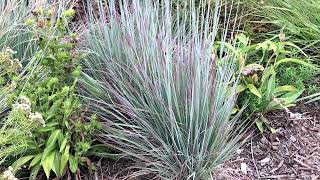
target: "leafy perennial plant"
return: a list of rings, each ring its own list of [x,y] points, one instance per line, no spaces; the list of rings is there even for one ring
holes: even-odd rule
[[[0,141],[1,146],[3,150],[0,158],[14,159],[16,156],[21,157],[12,164],[13,173],[17,172],[21,166],[28,164],[31,171],[31,178],[36,179],[39,171],[42,167],[48,179],[52,170],[56,176],[61,177],[70,171],[76,173],[80,164],[86,163],[91,167],[89,159],[85,157],[85,153],[89,150],[94,140],[95,132],[101,128],[94,115],[88,118],[83,116],[84,113],[79,98],[76,94],[76,85],[82,68],[79,65],[82,55],[75,50],[76,34],[69,32],[67,28],[69,22],[76,13],[71,9],[64,12],[62,17],[54,18],[51,11],[41,9],[41,11],[37,11],[33,19],[28,19],[26,22],[34,33],[38,44],[39,50],[35,55],[34,64],[33,68],[29,68],[26,73],[30,76],[19,81],[19,84],[14,92],[10,94],[9,102],[12,102],[12,109],[6,119],[0,135],[6,137],[3,142]],[[12,139],[17,141],[24,147],[12,154],[12,146],[16,147],[18,145]]]
[[[237,49],[230,44],[226,44],[229,50],[234,51],[238,60],[238,66],[237,70],[240,75],[240,80],[237,86],[237,92],[239,93],[238,104],[239,107],[246,106],[245,114],[248,116],[255,112],[257,116],[256,125],[261,132],[265,131],[263,125],[266,125],[272,132],[274,129],[268,125],[268,121],[265,117],[266,112],[276,109],[281,109],[285,107],[293,106],[298,97],[303,93],[304,89],[298,89],[291,85],[286,84],[284,85],[280,85],[276,83],[278,68],[281,64],[298,64],[313,69],[317,69],[317,67],[301,59],[291,58],[286,58],[290,53],[290,47],[301,51],[297,46],[290,42],[283,41],[277,42],[271,40],[267,40],[263,42],[251,45],[250,46],[249,38],[243,34],[239,34],[236,38],[238,45]]]

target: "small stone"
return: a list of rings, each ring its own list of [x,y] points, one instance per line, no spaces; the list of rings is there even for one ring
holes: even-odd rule
[[[307,154],[305,153],[307,152],[303,149],[301,149],[297,152],[301,155]]]
[[[246,163],[241,163],[240,168],[241,168],[241,172],[244,172],[242,173],[247,174],[247,169],[248,167]]]
[[[265,158],[260,161],[260,162],[262,166],[266,165],[271,159],[268,157]]]
[[[236,152],[237,154],[241,154],[243,150],[242,149],[238,149]]]
[[[297,139],[293,136],[291,136],[290,139],[292,142],[296,142]]]
[[[274,150],[278,150],[279,148],[279,146],[272,146],[273,151]]]

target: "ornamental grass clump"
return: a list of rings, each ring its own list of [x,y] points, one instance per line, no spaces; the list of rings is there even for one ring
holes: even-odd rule
[[[257,8],[256,15],[265,18],[269,22],[270,22],[278,27],[283,29],[283,31],[295,44],[299,44],[303,49],[307,53],[317,59],[319,58],[320,43],[319,39],[320,33],[319,25],[320,27],[320,14],[319,16],[320,8],[320,4],[318,0],[307,0],[303,1],[297,0],[267,0],[269,1],[253,2],[248,0],[249,4],[254,4]]]
[[[101,141],[111,146],[122,153],[124,157],[133,161],[134,165],[131,169],[129,177],[140,176],[148,174],[163,179],[212,179],[214,169],[230,157],[240,145],[244,126],[237,125],[238,115],[232,116],[232,111],[236,99],[235,84],[229,84],[234,76],[234,57],[232,53],[223,53],[214,48],[218,34],[222,42],[221,49],[226,41],[225,35],[230,28],[226,21],[224,31],[218,31],[220,11],[218,0],[213,11],[209,11],[204,7],[198,9],[193,5],[190,12],[176,11],[170,0],[166,0],[160,4],[156,2],[133,0],[129,3],[125,0],[116,8],[114,0],[110,0],[108,7],[102,7],[102,2],[98,1],[100,8],[99,18],[91,17],[88,22],[89,30],[86,39],[90,54],[87,61],[84,61],[84,73],[81,80],[82,96],[91,106],[94,112],[104,124],[104,132],[100,134]],[[172,16],[172,10],[181,14]]]

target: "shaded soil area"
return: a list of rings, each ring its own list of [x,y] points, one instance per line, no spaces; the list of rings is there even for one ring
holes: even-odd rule
[[[234,158],[222,166],[220,171],[221,179],[270,179],[315,180],[320,179],[320,102],[313,102],[315,103],[304,104],[300,104],[294,107],[290,108],[291,113],[299,114],[302,116],[292,117],[285,111],[276,111],[268,113],[268,118],[271,124],[277,131],[276,133],[271,133],[267,132],[262,135],[256,132],[254,137],[241,148],[237,152]]]

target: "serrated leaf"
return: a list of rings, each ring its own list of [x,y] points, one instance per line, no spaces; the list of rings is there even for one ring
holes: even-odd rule
[[[53,152],[50,152],[46,158],[44,159],[42,163],[41,163],[45,173],[47,177],[48,178],[49,178],[51,170],[52,170],[54,163],[55,155],[55,151],[51,151]]]
[[[247,87],[251,93],[252,93],[257,96],[257,97],[262,98],[262,97],[258,89],[252,84],[248,84]]]

